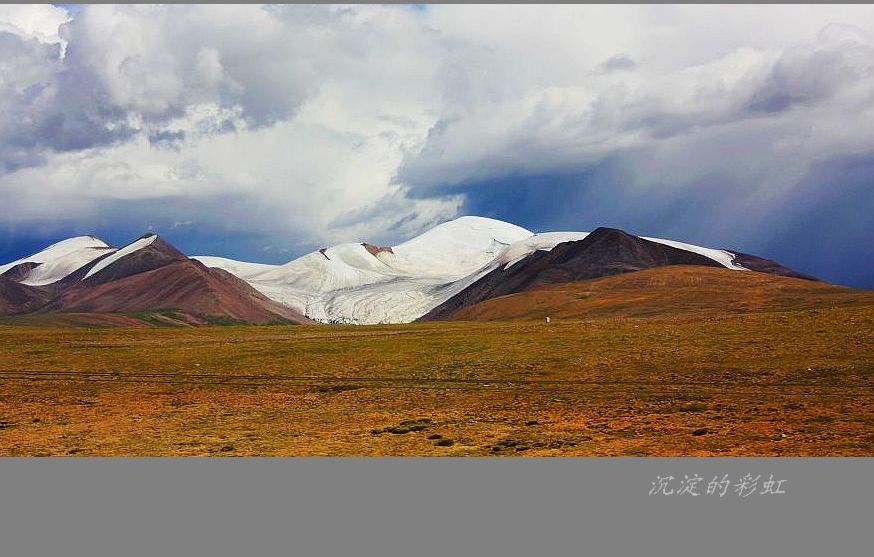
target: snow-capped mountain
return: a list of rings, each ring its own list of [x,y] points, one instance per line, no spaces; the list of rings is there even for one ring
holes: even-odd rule
[[[30,286],[39,286],[51,284],[61,280],[81,268],[98,259],[114,253],[116,250],[101,240],[92,236],[80,236],[58,242],[37,253],[0,266],[0,275],[8,276],[14,276],[17,282]]]
[[[0,267],[0,313],[135,314],[140,317],[128,319],[126,323],[204,324],[217,321],[258,323],[310,321],[292,309],[269,299],[236,276],[223,270],[210,268],[189,258],[158,236],[150,232],[118,250],[95,237],[85,236],[59,242],[42,251]]]
[[[536,252],[552,250],[558,244],[583,240],[589,232],[549,232],[537,234],[512,224],[488,218],[467,216],[440,225],[410,240],[393,247],[380,247],[365,243],[343,244],[313,252],[284,265],[274,267],[240,262],[222,258],[194,256],[207,265],[217,267],[236,274],[268,297],[295,309],[317,321],[367,324],[408,322],[417,319],[464,290],[489,273],[501,267],[511,267]],[[733,252],[654,238],[645,238],[651,241],[701,255],[729,269],[746,270],[744,266],[737,264]]]
[[[593,232],[548,232],[536,234],[513,224],[489,218],[466,216],[439,225],[416,237],[394,246],[379,246],[367,243],[347,243],[321,249],[282,265],[252,263],[211,256],[187,257],[155,234],[146,234],[119,250],[92,236],[83,236],[61,241],[31,256],[0,266],[10,308],[19,300],[21,310],[60,311],[126,312],[184,307],[196,313],[267,322],[274,316],[301,322],[306,318],[323,322],[367,324],[408,322],[427,316],[444,317],[467,305],[537,285],[574,281],[666,265],[699,265],[723,267],[735,271],[754,270],[797,277],[802,276],[776,263],[749,255],[656,238],[643,238],[612,229],[598,229]],[[20,291],[11,282],[36,290]]]
[[[317,321],[351,323],[391,323],[411,321],[423,315],[443,299],[454,294],[453,284],[487,265],[515,242],[531,236],[531,232],[518,226],[496,220],[476,217],[463,217],[437,226],[410,240],[393,247],[380,247],[365,243],[347,243],[316,251],[283,265],[257,272],[255,267],[230,260],[195,256],[199,261],[232,272],[242,269],[246,275],[238,275],[269,298],[294,308]]]

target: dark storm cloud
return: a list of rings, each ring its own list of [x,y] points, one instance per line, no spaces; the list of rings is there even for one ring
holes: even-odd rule
[[[817,163],[803,179],[773,205],[770,221],[760,237],[761,250],[775,254],[785,263],[824,280],[857,287],[874,288],[874,150],[864,153],[838,156]]]
[[[463,210],[467,214],[480,214],[510,221],[535,231],[543,232],[553,230],[588,231],[600,226],[618,227],[639,235],[679,239],[695,243],[724,247],[743,238],[737,219],[722,223],[714,222],[725,218],[724,209],[718,205],[732,195],[732,184],[726,180],[711,179],[695,188],[676,188],[673,192],[663,183],[657,195],[642,194],[635,185],[639,179],[631,162],[625,157],[611,157],[584,171],[559,175],[518,176],[478,184],[468,192]]]
[[[693,184],[656,184],[647,188],[651,193],[644,193],[638,186],[641,180],[636,162],[623,157],[612,157],[583,172],[558,175],[515,176],[476,184],[447,188],[448,193],[466,192],[466,202],[461,211],[510,221],[535,231],[566,230],[590,230],[598,226],[618,227],[639,235],[676,239],[707,246],[752,253],[778,261],[802,272],[834,283],[874,289],[874,151],[862,154],[838,156],[815,164],[806,175],[776,198],[762,205],[752,189],[743,194],[744,186],[731,172],[707,175]]]

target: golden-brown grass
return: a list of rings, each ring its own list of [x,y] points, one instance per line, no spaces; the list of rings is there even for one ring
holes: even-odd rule
[[[699,266],[670,266],[578,282],[545,286],[530,291],[494,298],[457,311],[452,318],[464,320],[497,319],[542,319],[547,316],[559,318],[687,315],[695,319],[714,314],[793,310],[874,303],[874,291],[858,290],[815,281],[784,277],[755,272],[743,272]]]
[[[642,309],[639,317],[617,317],[606,312],[543,321],[444,322],[389,326],[237,326],[196,328],[102,329],[0,326],[0,455],[850,455],[874,455],[874,308],[868,293],[849,291],[854,297],[815,299],[818,283],[804,283],[813,290],[792,300],[749,308],[699,311],[664,306],[658,316]]]

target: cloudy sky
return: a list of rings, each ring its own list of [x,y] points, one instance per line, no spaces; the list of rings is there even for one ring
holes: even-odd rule
[[[219,255],[266,262],[283,262],[314,248],[345,241],[397,242],[464,213],[495,217],[535,230],[589,230],[601,225],[621,227],[631,232],[756,253],[836,283],[874,287],[874,7],[868,6],[352,6],[3,6],[0,10],[0,258],[7,261],[73,234],[93,233],[118,246],[149,230],[157,231],[187,253]]]

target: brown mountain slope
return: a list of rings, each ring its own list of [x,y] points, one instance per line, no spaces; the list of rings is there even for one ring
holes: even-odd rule
[[[308,322],[302,315],[265,297],[243,281],[222,270],[208,268],[199,262],[185,258],[159,267],[107,282],[93,284],[89,279],[69,286],[40,311],[44,313],[56,311],[84,313],[114,313],[157,312],[163,310],[173,310],[183,313],[187,322],[198,322],[198,318],[239,320],[251,323],[265,323],[281,321]],[[114,264],[104,270],[113,271]],[[102,275],[102,270],[93,277]]]
[[[22,313],[31,311],[45,304],[48,300],[48,295],[41,289],[17,283],[13,280],[4,276],[0,276],[0,314],[10,313]]]
[[[561,318],[703,316],[747,312],[810,309],[843,305],[874,305],[874,291],[858,290],[813,281],[749,271],[734,271],[723,268],[705,268],[694,266],[670,266],[589,280],[557,285],[548,285],[525,292],[493,298],[471,306],[461,308],[440,318],[455,320],[524,319]]]

